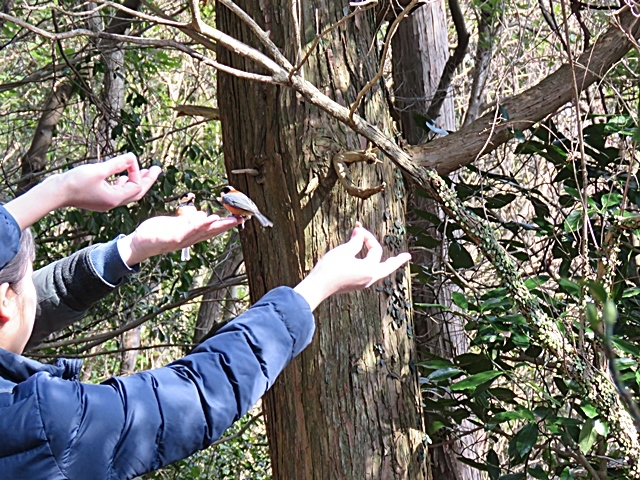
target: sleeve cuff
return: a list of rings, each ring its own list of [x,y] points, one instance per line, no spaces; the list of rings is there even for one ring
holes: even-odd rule
[[[118,248],[118,241],[125,236],[120,234],[117,238],[107,243],[101,244],[91,250],[90,255],[91,264],[98,275],[107,283],[115,287],[120,285],[131,275],[139,272],[140,267],[137,265],[131,268],[123,261]]]
[[[21,231],[17,222],[14,218],[4,207],[0,206],[0,269],[4,268],[17,254],[20,246]]]
[[[270,304],[272,308],[276,311],[282,320],[294,341],[292,353],[292,357],[295,357],[311,343],[315,329],[315,321],[308,302],[299,294],[289,287],[283,286],[274,289],[265,294],[252,308]]]

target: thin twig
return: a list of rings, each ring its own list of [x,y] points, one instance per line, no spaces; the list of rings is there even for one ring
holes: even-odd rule
[[[165,305],[116,329],[106,332],[88,337],[76,338],[54,342],[41,344],[33,348],[33,350],[41,350],[47,348],[55,348],[89,342],[91,342],[79,349],[79,352],[84,352],[104,342],[138,326],[166,311],[183,305],[193,300],[198,297],[215,290],[221,289],[240,284],[246,280],[246,275],[239,275],[230,279],[223,283],[216,283],[216,284],[191,290],[186,297],[174,302]]]
[[[380,66],[377,73],[365,86],[358,94],[349,111],[349,119],[353,121],[355,111],[358,107],[363,97],[382,77],[384,71],[386,59],[391,41],[397,30],[399,23],[404,19],[406,14],[410,12],[415,6],[415,5],[424,0],[412,0],[394,20],[390,27],[383,49],[380,61]]]
[[[239,431],[234,434],[217,440],[213,442],[210,446],[215,446],[235,439],[239,437],[254,423],[262,416],[262,410],[260,412],[253,416]]]
[[[364,12],[377,5],[377,0],[369,0],[364,2],[352,3],[349,5],[357,7],[354,11],[345,16],[337,22],[324,29],[321,33],[317,33],[312,43],[307,50],[303,58],[299,62],[291,71],[289,75],[289,79],[299,71],[306,62],[317,46],[320,40],[333,30],[337,28],[348,20],[356,15],[356,14]]]

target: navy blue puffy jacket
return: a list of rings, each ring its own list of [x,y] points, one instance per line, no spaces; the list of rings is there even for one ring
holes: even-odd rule
[[[211,444],[263,395],[286,365],[310,343],[314,329],[314,319],[307,302],[290,288],[281,287],[271,291],[250,309],[225,326],[185,357],[162,368],[107,380],[99,385],[78,382],[79,362],[63,361],[54,366],[46,365],[0,349],[0,478],[19,480],[55,479],[88,480],[111,479],[129,479],[181,459]]]

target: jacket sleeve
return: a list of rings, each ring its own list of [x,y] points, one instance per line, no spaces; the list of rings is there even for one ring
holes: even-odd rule
[[[267,294],[248,311],[231,322],[185,357],[165,367],[124,377],[113,378],[100,385],[87,385],[79,383],[52,379],[39,385],[41,414],[53,452],[63,473],[69,478],[132,478],[186,457],[212,443],[236,420],[242,416],[270,387],[287,364],[310,343],[315,328],[313,316],[306,301],[289,287],[280,287]]]
[[[36,346],[51,333],[62,329],[80,319],[90,307],[109,294],[125,281],[126,276],[137,271],[127,267],[121,259],[117,249],[117,239],[107,243],[85,248],[69,256],[48,265],[34,272],[33,276],[38,302],[34,328],[26,349]]]
[[[19,226],[11,214],[8,213],[4,207],[0,206],[0,269],[6,266],[16,255],[19,249],[21,233]]]

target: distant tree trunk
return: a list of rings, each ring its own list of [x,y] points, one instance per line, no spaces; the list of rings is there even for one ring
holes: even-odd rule
[[[263,403],[270,446],[274,479],[406,479],[419,480],[427,478],[426,449],[422,439],[422,424],[413,345],[409,335],[412,325],[408,276],[404,270],[380,283],[386,292],[372,288],[357,294],[337,296],[323,303],[316,311],[317,329],[313,343],[285,372],[266,396]],[[381,239],[386,238],[386,255],[406,249],[404,229],[405,189],[401,173],[385,159],[382,165],[355,164],[350,167],[355,183],[365,187],[387,182],[385,191],[364,201],[347,195],[330,164],[333,155],[345,150],[358,150],[366,146],[358,136],[287,89],[244,81],[219,72],[218,88],[226,169],[255,168],[261,172],[260,178],[229,174],[230,182],[253,198],[264,213],[275,223],[273,229],[262,229],[252,220],[240,234],[253,302],[273,287],[296,284],[325,251],[347,240],[357,219]],[[350,104],[378,68],[375,45],[374,16],[370,11],[336,29],[311,54],[304,69],[306,78],[343,104]],[[279,0],[267,3],[237,2],[266,30],[294,64],[320,30],[340,20],[349,8],[349,3],[318,0],[291,2]],[[390,132],[390,120],[380,85],[373,86],[357,111],[380,127]],[[217,27],[233,36],[257,46],[255,37],[236,16],[217,5]],[[217,60],[237,68],[255,70],[248,61],[220,49]]]
[[[54,130],[60,121],[71,96],[73,84],[68,80],[64,80],[54,87],[43,108],[42,114],[39,120],[29,149],[22,159],[21,164],[21,177],[18,183],[19,193],[23,193],[38,183],[40,179],[34,175],[46,169],[47,163],[47,153],[52,143]]]
[[[126,72],[124,60],[125,51],[122,43],[112,40],[101,40],[98,45],[104,69],[104,79],[99,102],[100,112],[99,122],[96,135],[93,155],[99,162],[113,156],[117,153],[117,142],[113,135],[114,129],[119,123],[121,119],[121,111],[124,104],[126,88]],[[128,350],[122,351],[120,372],[123,376],[134,372],[139,351],[135,348],[140,346],[142,326],[138,326],[122,334],[122,343]],[[114,34],[124,34],[129,27],[132,19],[131,14],[117,11],[106,27],[106,32]],[[140,0],[126,0],[123,5],[133,10],[137,10],[140,5]]]
[[[401,23],[392,41],[395,108],[397,112],[403,136],[412,145],[418,144],[425,140],[426,131],[419,127],[413,116],[417,113],[425,115],[428,111],[449,55],[445,10],[443,0],[426,4]],[[415,317],[415,336],[419,351],[429,351],[445,358],[450,358],[467,351],[467,342],[462,324],[456,316],[442,313],[438,308],[417,311]],[[452,442],[445,445],[428,449],[434,480],[469,480],[482,478],[479,471],[457,460],[462,450],[460,442]],[[414,281],[412,290],[414,301],[418,303],[451,305],[451,286],[443,282],[443,276],[430,276],[431,281],[423,284],[418,280]],[[447,256],[446,244],[441,243],[439,247],[428,250],[422,248],[412,249],[413,263],[430,272],[441,271],[444,267],[443,262]],[[437,126],[444,129],[453,130],[455,126],[454,106],[452,97],[448,94],[440,109],[440,114],[437,119]],[[444,219],[444,214],[436,202],[413,194],[410,198],[410,209],[421,209]],[[438,236],[434,225],[416,215],[409,215],[411,225],[425,229],[433,238]]]
[[[502,30],[503,23],[499,9],[485,8],[480,7],[478,15],[478,42],[475,55],[475,61],[472,78],[472,83],[467,110],[463,124],[465,126],[473,122],[481,115],[484,104],[486,84],[490,76],[490,68],[494,45],[499,39],[499,35]]]
[[[228,318],[225,313],[225,303],[229,297],[233,296],[233,289],[236,287],[231,287],[224,289],[218,289],[203,295],[202,302],[199,310],[194,333],[193,343],[199,343],[209,336],[212,332],[222,326]],[[243,256],[238,244],[239,239],[237,232],[234,231],[230,236],[225,248],[226,254],[225,258],[217,265],[213,268],[208,285],[217,282],[222,282],[231,277],[237,272],[243,261]]]

